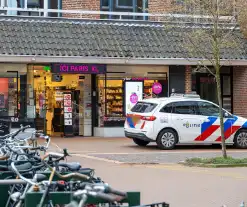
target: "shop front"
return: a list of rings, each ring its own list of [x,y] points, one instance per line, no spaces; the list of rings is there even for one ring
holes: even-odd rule
[[[92,88],[92,83],[95,82],[95,74],[105,74],[106,70],[106,65],[78,64],[61,64],[44,65],[29,65],[28,68],[28,103],[27,107],[29,112],[29,115],[35,119],[35,124],[37,129],[43,130],[48,134],[52,136],[93,136],[92,125],[92,111],[93,105],[92,101],[93,97]]]
[[[107,65],[107,73],[103,75],[104,74],[97,75],[97,81],[96,79],[97,89],[97,112],[94,131],[94,136],[107,137],[124,137],[124,131],[123,129],[126,115],[131,109],[137,101],[140,101],[145,98],[160,97],[167,97],[169,94],[168,82],[169,72],[169,66],[139,66]]]

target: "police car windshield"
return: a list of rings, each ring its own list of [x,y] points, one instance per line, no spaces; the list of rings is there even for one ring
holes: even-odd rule
[[[149,113],[153,111],[157,105],[158,104],[153,103],[143,102],[138,102],[131,110],[132,112],[141,113]]]

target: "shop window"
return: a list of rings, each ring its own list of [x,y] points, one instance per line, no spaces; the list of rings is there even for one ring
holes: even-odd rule
[[[119,123],[124,121],[123,112],[123,80],[119,79],[109,80],[105,80],[104,77],[103,77],[98,80],[99,96],[98,111],[99,121],[98,125],[100,126],[109,125],[118,125]]]
[[[128,12],[147,13],[148,11],[148,0],[101,0],[101,11],[118,12]],[[120,18],[125,19],[132,19],[147,20],[147,17],[145,16],[123,16]],[[118,15],[101,15],[101,18],[108,19],[118,19],[121,17]]]
[[[167,76],[157,77],[151,75],[147,77],[126,77],[124,72],[122,76],[114,74],[108,74],[105,76],[97,76],[98,94],[98,108],[97,112],[98,122],[97,126],[102,127],[110,126],[108,127],[121,126],[121,128],[124,124],[126,114],[132,109],[135,110],[140,110],[136,108],[133,108],[135,104],[145,98],[166,97],[168,94],[168,85]],[[150,106],[151,108],[145,108],[145,110],[151,110],[154,106]],[[135,91],[139,86],[139,92]],[[133,83],[127,86],[126,88],[127,83]],[[141,109],[144,110],[144,108]]]
[[[4,77],[0,77],[0,83],[1,87],[0,92],[0,117],[4,118],[5,117],[19,117],[20,101],[20,82],[18,82],[17,78],[13,77],[6,77],[10,75],[5,75],[6,76]]]

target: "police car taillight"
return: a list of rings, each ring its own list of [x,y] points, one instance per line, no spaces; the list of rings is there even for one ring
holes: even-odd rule
[[[141,119],[147,121],[152,121],[156,120],[156,117],[154,116],[142,116]]]

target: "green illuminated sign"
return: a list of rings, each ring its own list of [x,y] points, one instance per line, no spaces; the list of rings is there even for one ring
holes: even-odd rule
[[[49,66],[44,66],[43,69],[44,70],[47,72],[51,70],[51,67]]]

